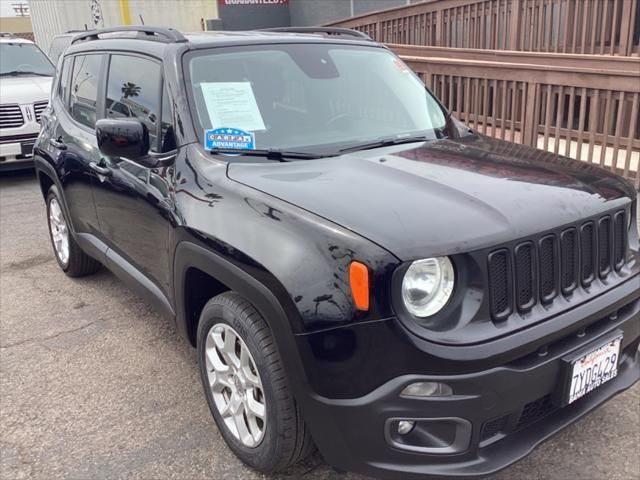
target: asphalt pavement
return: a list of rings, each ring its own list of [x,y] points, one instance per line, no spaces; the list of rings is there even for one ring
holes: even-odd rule
[[[237,460],[224,443],[207,408],[197,372],[195,352],[162,317],[106,270],[82,279],[70,279],[62,273],[55,261],[47,233],[44,203],[33,173],[0,174],[0,479],[40,479],[246,479],[296,478],[313,479],[364,479],[360,476],[339,474],[323,463],[317,455],[283,475],[269,477],[256,473]],[[555,479],[640,480],[640,385],[636,385],[536,449],[529,457],[497,475],[492,480]]]

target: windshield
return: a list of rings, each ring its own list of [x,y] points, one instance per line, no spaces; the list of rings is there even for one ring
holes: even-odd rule
[[[52,64],[40,49],[36,45],[31,43],[9,42],[8,43],[2,42],[0,45],[0,75],[35,75],[54,76],[54,68]]]
[[[254,141],[246,143],[253,149],[307,152],[328,154],[378,141],[414,137],[428,139],[438,139],[447,125],[446,113],[416,75],[397,57],[384,48],[336,44],[282,44],[220,48],[194,53],[187,57],[187,72],[201,140],[207,130],[225,129],[251,133]]]
[[[58,59],[65,49],[70,45],[73,38],[72,36],[60,36],[58,37],[54,37],[49,50],[49,57],[54,64],[57,64]]]

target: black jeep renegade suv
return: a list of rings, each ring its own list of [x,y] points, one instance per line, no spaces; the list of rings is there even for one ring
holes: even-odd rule
[[[304,29],[183,35],[172,29],[132,27],[80,34],[60,59],[51,100],[34,153],[56,259],[68,276],[87,275],[103,264],[157,307],[197,349],[205,395],[221,434],[241,460],[264,473],[286,468],[316,448],[334,467],[385,477],[486,475],[517,461],[545,439],[631,385],[640,378],[640,263],[636,193],[625,181],[592,165],[482,136],[453,119],[413,73],[391,51],[353,30]]]

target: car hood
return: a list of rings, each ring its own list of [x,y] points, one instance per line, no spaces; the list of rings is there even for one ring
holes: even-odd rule
[[[40,101],[48,101],[50,96],[52,77],[34,76],[13,76],[11,77],[0,77],[0,89],[2,92],[1,104],[30,104]]]
[[[634,190],[624,181],[600,168],[564,157],[479,135],[472,135],[464,138],[411,144],[363,151],[332,158],[275,164],[234,162],[229,164],[228,175],[231,179],[291,203],[351,230],[375,242],[403,260],[470,251],[498,244],[564,225],[628,203],[635,197]]]

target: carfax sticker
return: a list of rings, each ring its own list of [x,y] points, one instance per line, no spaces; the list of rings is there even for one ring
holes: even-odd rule
[[[205,136],[204,147],[208,150],[218,149],[249,150],[255,150],[255,138],[253,133],[243,131],[243,130],[232,128],[216,128],[218,129],[205,130]]]

